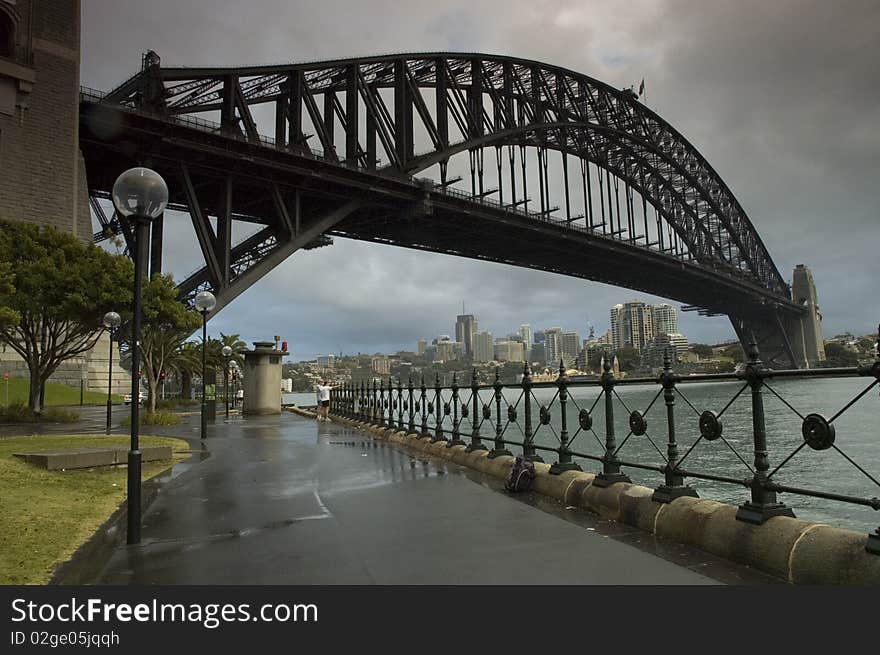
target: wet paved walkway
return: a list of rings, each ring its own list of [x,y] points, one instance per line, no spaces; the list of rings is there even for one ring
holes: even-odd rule
[[[216,422],[206,442],[192,441],[193,447],[209,450],[179,466],[145,514],[141,545],[117,547],[97,583],[119,584],[710,584],[717,581],[745,583],[768,582],[770,578],[683,546],[658,541],[652,535],[598,519],[580,510],[568,511],[555,502],[536,495],[510,496],[500,490],[500,482],[454,464],[418,458],[349,428],[286,414],[276,417]],[[176,431],[191,439],[194,422],[190,421]]]

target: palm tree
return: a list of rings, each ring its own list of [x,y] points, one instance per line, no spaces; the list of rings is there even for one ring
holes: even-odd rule
[[[247,344],[241,339],[239,334],[226,335],[221,332],[220,334],[221,348],[224,346],[228,346],[234,351],[229,361],[235,361],[240,369],[244,369],[244,359],[242,352],[247,349]]]
[[[187,341],[182,344],[174,353],[169,362],[168,367],[180,374],[181,386],[181,398],[189,400],[192,395],[192,378],[194,373],[201,374],[201,344],[193,341]]]

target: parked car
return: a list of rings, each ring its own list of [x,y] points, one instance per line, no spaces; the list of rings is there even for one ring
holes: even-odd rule
[[[132,400],[132,394],[125,394],[123,397],[124,403],[127,405],[131,404]],[[139,394],[139,405],[143,403],[146,399],[146,393],[142,391]]]

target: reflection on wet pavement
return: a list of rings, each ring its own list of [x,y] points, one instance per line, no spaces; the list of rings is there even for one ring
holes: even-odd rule
[[[512,497],[502,491],[502,482],[465,468],[410,453],[347,427],[286,415],[215,422],[205,440],[192,439],[191,426],[179,426],[176,435],[189,439],[194,455],[164,476],[158,497],[144,514],[143,542],[136,546],[118,546],[96,583],[123,584],[505,584],[514,579],[522,584],[705,584],[714,581],[749,583],[773,581],[765,576],[677,544],[664,543],[649,534],[606,521],[533,494]]]

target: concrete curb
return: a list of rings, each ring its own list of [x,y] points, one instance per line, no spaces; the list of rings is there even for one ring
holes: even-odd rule
[[[726,559],[749,565],[795,584],[880,585],[880,556],[865,552],[865,534],[789,517],[775,517],[758,526],[735,520],[737,507],[708,499],[681,497],[667,504],[652,501],[653,489],[623,482],[604,487],[593,486],[594,473],[571,471],[551,476],[548,464],[536,463],[535,491],[606,518],[633,526],[667,539],[690,545]],[[369,432],[422,453],[439,457],[502,479],[507,478],[515,457],[503,456],[489,459],[485,450],[466,452],[466,446],[449,446],[443,441],[433,443],[423,435],[392,429],[371,427],[367,424],[331,415],[334,421]]]

